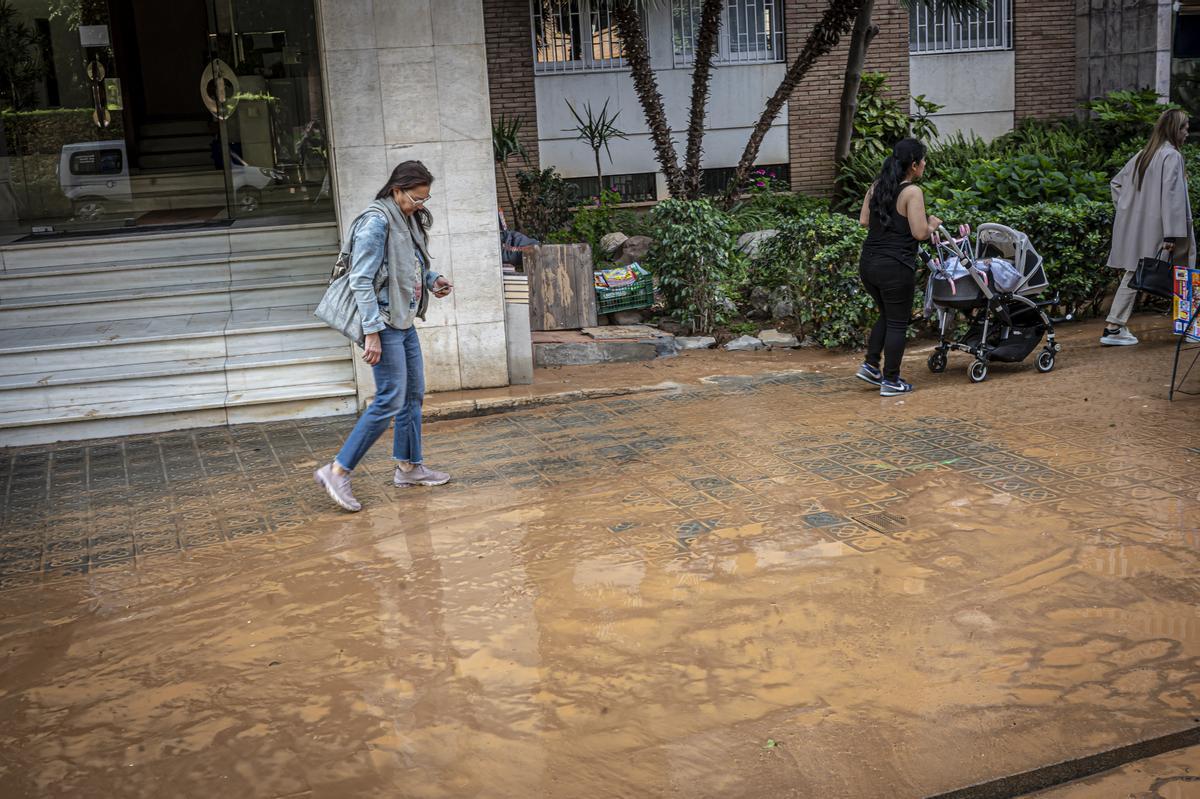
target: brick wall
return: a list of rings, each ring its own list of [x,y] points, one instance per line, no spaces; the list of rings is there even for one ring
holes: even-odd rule
[[[1068,117],[1075,112],[1077,95],[1079,90],[1076,63],[1076,21],[1074,0],[1014,0],[1015,120]]]
[[[483,5],[490,101],[493,121],[503,114],[509,118],[520,117],[524,123],[519,135],[531,159],[528,165],[518,158],[510,159],[507,170],[516,197],[516,174],[517,170],[537,168],[539,163],[535,88],[532,56],[530,11],[528,0],[484,0]],[[496,166],[496,180],[499,203],[512,222],[512,212],[505,188],[504,170]]]
[[[795,190],[825,196],[833,190],[835,170],[833,158],[839,118],[839,107],[848,50],[848,33],[836,50],[817,62],[793,94],[788,108],[789,139],[792,185]],[[875,0],[874,21],[881,29],[868,50],[866,70],[886,72],[889,76],[893,95],[907,103],[909,81],[908,16],[897,0]],[[793,59],[803,47],[806,38],[826,3],[812,0],[786,0],[785,15],[788,59]]]

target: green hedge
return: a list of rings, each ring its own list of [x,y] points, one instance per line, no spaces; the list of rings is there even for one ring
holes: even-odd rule
[[[811,212],[785,221],[774,238],[764,242],[749,271],[749,286],[759,286],[773,292],[782,289],[795,308],[804,333],[826,347],[861,345],[867,328],[874,322],[875,308],[872,300],[862,287],[858,272],[858,259],[867,232],[855,219],[836,213]]]

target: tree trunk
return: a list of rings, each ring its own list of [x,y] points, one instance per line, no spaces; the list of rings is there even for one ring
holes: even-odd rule
[[[833,50],[838,44],[842,36],[850,30],[864,0],[828,0],[827,5],[820,19],[809,34],[803,48],[788,68],[784,78],[766,105],[750,136],[735,173],[722,202],[727,208],[733,203],[739,186],[743,184],[756,159],[763,140],[770,127],[785,103],[816,61]]]
[[[598,183],[598,190],[597,197],[598,199],[602,197],[604,192],[604,186],[603,182],[601,161],[599,147],[594,150],[595,165]]]
[[[853,129],[853,123],[858,104],[857,99],[868,48],[879,28],[871,22],[874,0],[863,0],[852,31],[840,105],[840,119],[834,155],[835,162],[839,164],[849,156]]]
[[[683,182],[670,129],[650,61],[650,57],[642,24],[637,0],[616,0],[612,12],[623,42],[625,59],[629,64],[634,85],[653,139],[656,158],[664,173],[670,193],[677,197],[685,196]]]
[[[519,218],[517,208],[512,189],[507,167],[507,159],[500,164],[507,197],[513,215],[512,222],[512,229],[519,230]]]
[[[701,192],[701,164],[706,108],[710,90],[711,65],[715,54],[725,0],[704,0],[701,12],[701,23],[695,44],[687,147],[683,172],[685,195],[688,199],[699,199]]]

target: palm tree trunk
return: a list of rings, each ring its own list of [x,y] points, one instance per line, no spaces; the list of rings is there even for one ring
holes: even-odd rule
[[[512,228],[519,231],[519,218],[507,166],[507,161],[500,164],[507,197],[513,215],[512,222]]]
[[[612,11],[623,43],[625,60],[629,63],[635,88],[653,139],[656,158],[664,173],[671,195],[679,197],[684,196],[683,182],[670,129],[651,63],[637,0],[615,0]]]
[[[594,155],[597,179],[598,183],[598,190],[597,197],[598,199],[602,197],[604,192],[601,161],[599,148],[594,148]]]
[[[723,200],[725,207],[730,206],[753,165],[766,134],[785,103],[816,61],[830,52],[839,44],[841,37],[851,29],[861,7],[866,0],[829,0],[820,19],[810,32],[803,48],[790,65],[783,80],[767,103],[751,134]]]
[[[717,44],[725,0],[704,0],[701,12],[701,21],[695,45],[692,81],[692,88],[687,145],[683,175],[685,195],[688,199],[699,199],[701,192],[701,161],[703,150],[702,145],[707,102],[710,92],[711,67]]]
[[[853,123],[858,104],[857,99],[868,48],[880,29],[872,23],[872,15],[875,4],[874,0],[863,0],[861,8],[856,18],[851,36],[840,106],[840,119],[834,155],[835,162],[840,163],[849,156],[853,129]]]

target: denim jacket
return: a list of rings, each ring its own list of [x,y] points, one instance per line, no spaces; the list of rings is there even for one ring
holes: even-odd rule
[[[412,319],[419,314],[416,299],[412,301],[409,309],[395,309],[400,313],[389,313],[389,292],[387,262],[388,221],[382,212],[368,212],[360,217],[350,231],[351,247],[351,262],[349,272],[349,284],[355,296],[364,333],[376,333],[388,326],[404,329],[412,325]],[[441,275],[430,270],[425,272],[424,291],[429,293]],[[425,263],[419,247],[414,247],[419,268],[425,271],[429,266]]]

